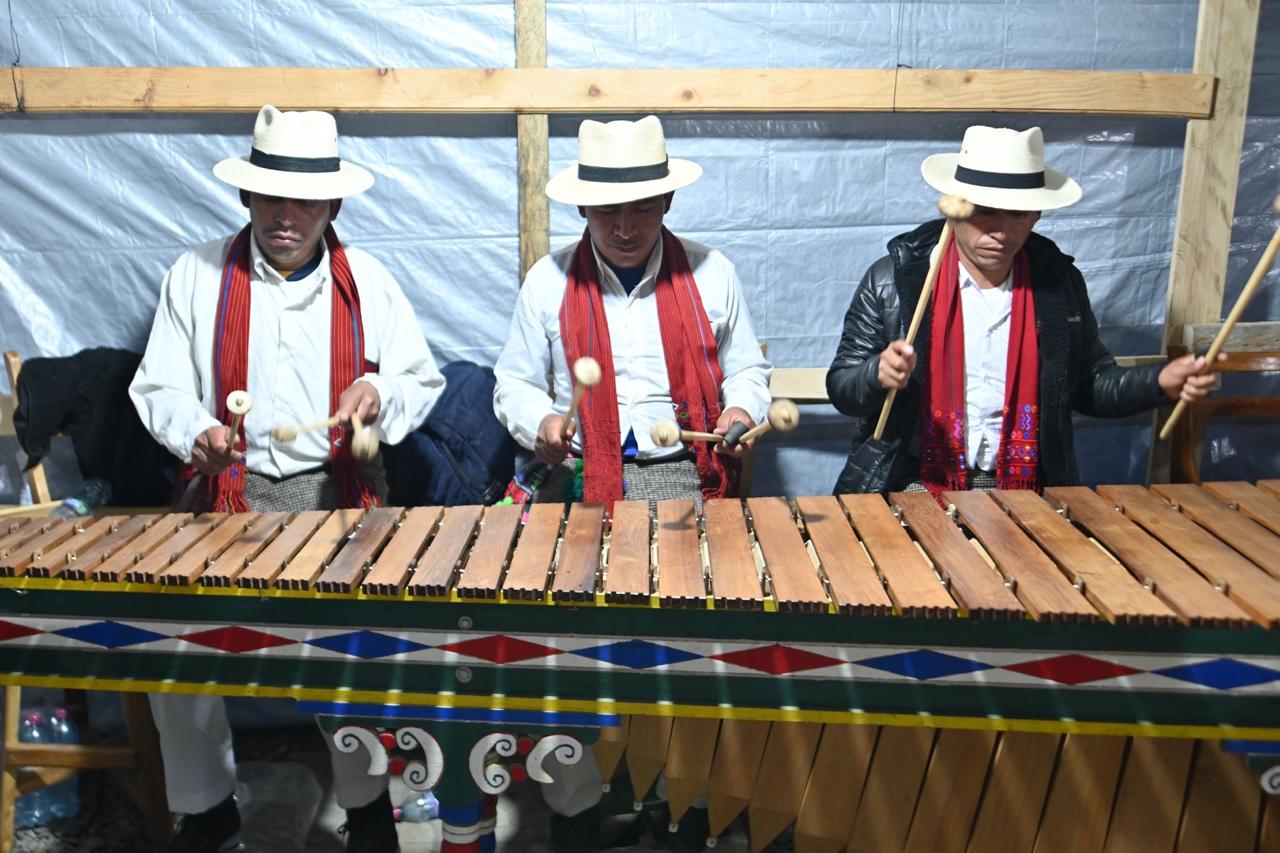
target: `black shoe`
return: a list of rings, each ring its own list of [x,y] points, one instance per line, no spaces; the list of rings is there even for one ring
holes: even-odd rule
[[[572,816],[568,816],[552,813],[549,822],[549,832],[552,850],[556,853],[592,853],[600,849],[601,810],[598,804]]]
[[[350,853],[398,853],[399,849],[395,821],[389,791],[385,791],[371,803],[361,807],[347,810],[347,822],[339,829],[339,833],[345,835],[346,850]]]
[[[219,853],[244,849],[240,839],[241,820],[233,795],[205,812],[180,816],[177,830],[168,847],[169,853]]]

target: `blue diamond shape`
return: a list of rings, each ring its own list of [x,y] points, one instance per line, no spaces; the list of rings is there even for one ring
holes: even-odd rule
[[[857,661],[861,665],[900,675],[904,675],[921,680],[925,680],[968,672],[974,672],[992,668],[987,664],[928,650],[918,650]]]
[[[109,649],[114,649],[168,638],[167,636],[130,625],[108,620],[60,630],[54,633],[84,642],[91,643]]]
[[[381,658],[397,654],[431,648],[426,645],[404,639],[366,630],[337,635],[306,641],[311,645],[348,655],[365,659]]]
[[[1229,658],[1220,658],[1216,660],[1158,670],[1154,672],[1169,677],[1222,690],[1228,690],[1239,687],[1256,685],[1280,679],[1280,672]]]
[[[673,664],[700,658],[701,655],[678,649],[639,640],[631,640],[574,651],[577,655],[635,669],[640,669]]]

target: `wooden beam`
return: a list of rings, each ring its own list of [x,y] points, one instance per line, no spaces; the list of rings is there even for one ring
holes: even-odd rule
[[[896,111],[1005,112],[1043,112],[1047,103],[1055,113],[1159,115],[1207,119],[1213,108],[1214,80],[1211,74],[1180,74],[1136,72],[981,70],[933,70],[899,69],[895,103]],[[1036,75],[1033,86],[1029,74]]]
[[[1225,282],[1259,14],[1260,0],[1200,0],[1193,72],[1217,76],[1218,83],[1211,117],[1189,120],[1186,132],[1166,308],[1163,349],[1182,338],[1184,325],[1220,321]],[[1167,482],[1171,473],[1170,442],[1153,441],[1148,473],[1148,482]],[[1158,434],[1170,410],[1166,408],[1154,414],[1154,428]],[[1193,434],[1190,442],[1199,445],[1199,437]]]
[[[1280,351],[1280,321],[1237,323],[1228,336],[1223,349],[1228,352],[1257,352]],[[1181,343],[1189,351],[1203,354],[1209,347],[1223,324],[1219,322],[1213,323],[1192,323],[1184,326]]]
[[[1215,75],[1219,81],[1212,117],[1189,121],[1185,140],[1182,179],[1179,194],[1165,326],[1165,344],[1179,340],[1184,324],[1214,322],[1221,318],[1226,272],[1259,13],[1259,0],[1200,0],[1194,72]]]
[[[1208,118],[1213,110],[1212,74],[1154,74],[1142,72],[1088,72],[985,70],[919,71],[915,70],[812,68],[788,69],[708,69],[386,68],[79,68],[15,67],[13,85],[0,87],[0,112],[255,112],[265,102],[287,109],[416,113],[484,114],[537,113],[601,114],[734,112],[739,113],[937,111],[976,110],[999,112],[1086,113]]]
[[[548,117],[544,114],[522,114],[517,116],[517,140],[519,211],[519,281],[523,280],[530,266],[549,251],[549,208],[544,189],[549,176],[549,142]],[[516,65],[520,68],[545,68],[547,52],[546,31],[546,0],[515,0]]]

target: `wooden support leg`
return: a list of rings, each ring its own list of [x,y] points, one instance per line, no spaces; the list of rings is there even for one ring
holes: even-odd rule
[[[17,766],[9,763],[9,749],[18,742],[18,730],[20,711],[20,689],[16,687],[3,687],[4,711],[3,737],[4,751],[2,777],[0,781],[0,853],[12,853],[14,842],[15,805],[18,794]]]
[[[173,828],[165,791],[163,762],[147,696],[140,693],[123,693],[121,697],[129,741],[134,754],[140,808],[145,818],[154,851],[161,853],[167,848]]]

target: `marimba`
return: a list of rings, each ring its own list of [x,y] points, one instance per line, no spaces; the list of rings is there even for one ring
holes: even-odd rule
[[[223,515],[156,514],[79,520],[9,519],[0,531],[0,639],[5,683],[293,697],[327,713],[502,721],[504,713],[551,726],[605,725],[595,754],[607,776],[624,755],[637,792],[665,772],[674,815],[708,791],[713,832],[747,808],[759,846],[794,822],[799,850],[1280,850],[1280,806],[1217,741],[1246,739],[1257,753],[1280,734],[1280,481],[1189,486],[1050,488],[1044,492],[948,493],[948,512],[926,494],[712,500],[698,514],[688,502],[619,502],[609,518],[599,506],[468,507]],[[1262,780],[1280,788],[1280,770]]]

